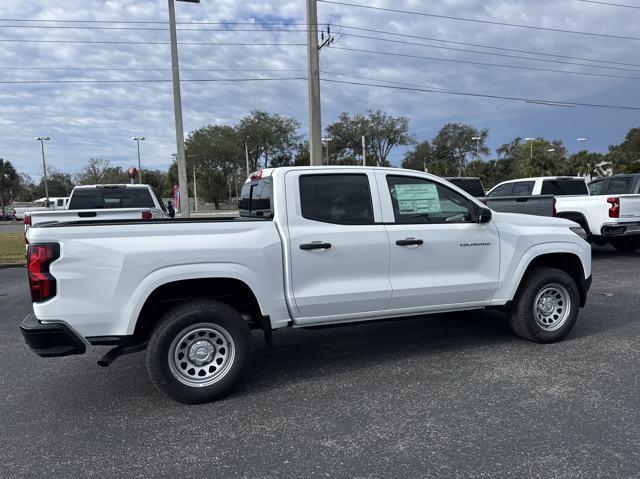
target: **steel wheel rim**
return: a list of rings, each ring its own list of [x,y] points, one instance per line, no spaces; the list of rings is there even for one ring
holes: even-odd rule
[[[216,324],[208,323],[201,323],[187,327],[176,335],[170,346],[168,354],[168,362],[171,373],[181,383],[191,387],[206,387],[216,383],[226,376],[235,361],[235,344],[232,337],[226,329]]]
[[[571,302],[569,294],[566,288],[559,284],[550,284],[543,287],[537,295],[534,301],[533,307],[533,311],[536,323],[540,328],[546,331],[555,331],[561,328],[567,320],[571,311]]]

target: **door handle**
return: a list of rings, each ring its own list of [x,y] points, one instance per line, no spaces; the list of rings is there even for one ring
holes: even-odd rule
[[[300,245],[300,249],[304,251],[319,250],[326,250],[331,248],[332,247],[331,243],[319,242],[311,242],[313,243],[302,244]]]
[[[408,239],[400,240],[396,241],[396,245],[401,246],[419,246],[424,244],[424,242],[422,239],[410,238],[406,238]]]

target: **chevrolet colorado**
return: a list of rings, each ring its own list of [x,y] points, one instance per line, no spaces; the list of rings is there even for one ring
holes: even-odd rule
[[[289,327],[299,328],[496,307],[506,310],[514,333],[529,340],[544,343],[561,340],[574,326],[591,284],[591,251],[581,227],[569,220],[493,212],[462,190],[433,175],[401,169],[354,167],[294,167],[260,171],[252,175],[241,191],[240,218],[224,219],[85,221],[36,225],[29,230],[28,273],[34,312],[21,322],[23,337],[34,352],[44,357],[83,354],[89,345],[114,345],[98,363],[105,366],[119,355],[146,349],[146,366],[154,386],[178,401],[193,403],[209,401],[227,394],[248,364],[252,347],[251,329],[262,330],[269,344],[274,330]]]

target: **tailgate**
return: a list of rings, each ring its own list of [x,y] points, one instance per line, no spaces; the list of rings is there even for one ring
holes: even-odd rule
[[[620,196],[620,219],[640,219],[640,195],[632,195],[628,196]]]

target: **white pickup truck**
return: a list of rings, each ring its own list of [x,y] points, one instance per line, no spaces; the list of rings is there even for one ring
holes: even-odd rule
[[[89,185],[77,186],[73,189],[64,209],[55,211],[34,211],[24,214],[25,229],[40,223],[55,222],[61,223],[82,220],[106,220],[147,219],[167,217],[166,208],[161,199],[149,185],[135,184],[111,184],[107,185]]]
[[[618,182],[609,178],[595,181],[588,186],[583,177],[545,177],[511,180],[499,184],[487,193],[487,197],[496,198],[505,195],[522,196],[555,195],[555,216],[572,220],[581,225],[588,235],[589,241],[602,246],[610,242],[617,249],[624,252],[633,252],[640,249],[640,196],[637,189],[633,189],[635,182],[634,175],[620,175]]]
[[[241,191],[240,218],[78,222],[35,226],[28,231],[29,248],[28,271],[34,313],[25,318],[20,326],[27,344],[41,357],[83,354],[89,345],[115,345],[98,363],[105,366],[119,355],[146,349],[146,364],[153,383],[172,398],[187,403],[205,402],[226,395],[248,364],[252,345],[251,329],[262,330],[269,344],[274,330],[329,325],[495,307],[507,311],[512,330],[523,338],[542,343],[560,340],[573,328],[591,283],[591,250],[582,228],[570,220],[492,212],[468,194],[436,176],[407,170],[357,167],[302,167],[265,170],[252,175]]]

